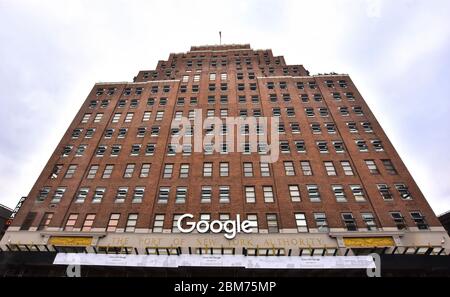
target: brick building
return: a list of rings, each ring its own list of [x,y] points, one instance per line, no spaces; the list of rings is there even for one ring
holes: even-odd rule
[[[333,73],[313,76],[301,65],[287,65],[282,56],[274,56],[271,50],[252,50],[249,45],[221,45],[217,46],[196,46],[186,53],[171,53],[167,61],[159,61],[156,70],[141,70],[131,82],[96,83],[64,135],[20,209],[0,244],[3,251],[82,251],[90,253],[158,254],[308,255],[363,255],[372,252],[395,254],[447,254],[449,250],[449,237],[368,106],[348,75]],[[193,122],[196,109],[201,109],[202,117],[279,117],[279,159],[272,163],[260,162],[265,148],[257,146],[257,152],[235,151],[224,144],[217,153],[205,147],[203,152],[197,152],[187,145],[178,153],[170,145],[170,136],[179,132],[171,127],[172,119],[186,117]],[[179,216],[186,213],[194,214],[196,220],[234,220],[238,214],[243,218],[257,223],[250,234],[240,233],[231,241],[222,234],[180,233],[175,224]],[[248,127],[238,127],[239,134],[251,134]],[[206,127],[201,134],[209,134],[215,127]]]

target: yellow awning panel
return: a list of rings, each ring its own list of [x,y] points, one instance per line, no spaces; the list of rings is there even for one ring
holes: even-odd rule
[[[378,247],[388,247],[396,245],[392,237],[353,237],[351,238],[344,238],[344,243],[346,247],[352,247],[356,248],[361,247],[361,248]]]
[[[53,236],[49,239],[48,244],[58,246],[87,246],[91,245],[92,241],[92,237],[78,237],[58,236]]]

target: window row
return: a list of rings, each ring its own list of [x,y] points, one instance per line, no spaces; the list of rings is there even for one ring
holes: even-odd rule
[[[309,232],[309,228],[314,228],[319,232],[329,232],[330,228],[328,222],[326,214],[322,212],[314,212],[312,215],[313,222],[309,222],[304,212],[296,212],[292,214],[297,232],[302,233]],[[342,226],[348,231],[358,231],[359,228],[371,231],[377,231],[380,226],[372,212],[361,212],[360,214],[362,225],[358,225],[354,214],[350,212],[340,213]],[[107,232],[115,232],[121,229],[125,232],[135,232],[138,224],[139,217],[139,213],[132,213],[125,215],[118,213],[111,213],[106,226],[101,226],[101,228],[105,228]],[[95,226],[96,214],[92,213],[82,216],[77,213],[70,213],[64,225],[64,231],[73,231],[78,230],[82,232],[88,232],[100,226]],[[246,214],[245,218],[250,221],[255,222],[255,226],[251,228],[252,233],[258,233],[261,226],[261,216],[265,221],[265,227],[268,233],[280,233],[280,219],[278,214],[274,213],[266,213],[265,215],[251,214]],[[161,233],[168,229],[173,233],[179,233],[177,222],[182,214],[172,214],[170,228],[166,223],[166,214],[155,214],[151,227],[153,233]],[[412,211],[408,214],[418,229],[425,230],[430,228],[424,216],[418,211]],[[408,228],[405,219],[401,212],[393,211],[389,213],[393,222],[400,231]],[[54,213],[49,212],[44,214],[38,226],[37,230],[44,230],[49,227],[53,219]],[[20,230],[27,230],[32,226],[37,214],[36,212],[31,212],[27,214]],[[213,221],[211,213],[199,213],[199,219],[205,221]],[[230,213],[218,213],[218,220],[224,222],[231,219]],[[77,230],[75,226],[80,226]]]

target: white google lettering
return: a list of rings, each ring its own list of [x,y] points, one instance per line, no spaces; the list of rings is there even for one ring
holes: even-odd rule
[[[224,236],[228,239],[233,239],[236,235],[236,234],[241,232],[248,233],[252,233],[252,228],[257,226],[257,223],[255,221],[243,220],[242,222],[239,214],[238,213],[235,220],[228,220],[223,222],[218,220],[215,220],[211,222],[203,220],[196,223],[194,222],[188,221],[184,224],[188,227],[186,228],[183,227],[183,220],[186,218],[191,219],[195,217],[191,214],[184,214],[178,219],[177,224],[177,228],[183,233],[189,233],[196,229],[200,233],[207,233],[209,230],[213,233],[219,233],[225,231]]]

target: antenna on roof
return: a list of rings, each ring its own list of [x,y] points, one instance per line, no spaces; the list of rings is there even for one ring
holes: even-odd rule
[[[220,44],[221,46],[221,31],[219,31],[219,34]]]

